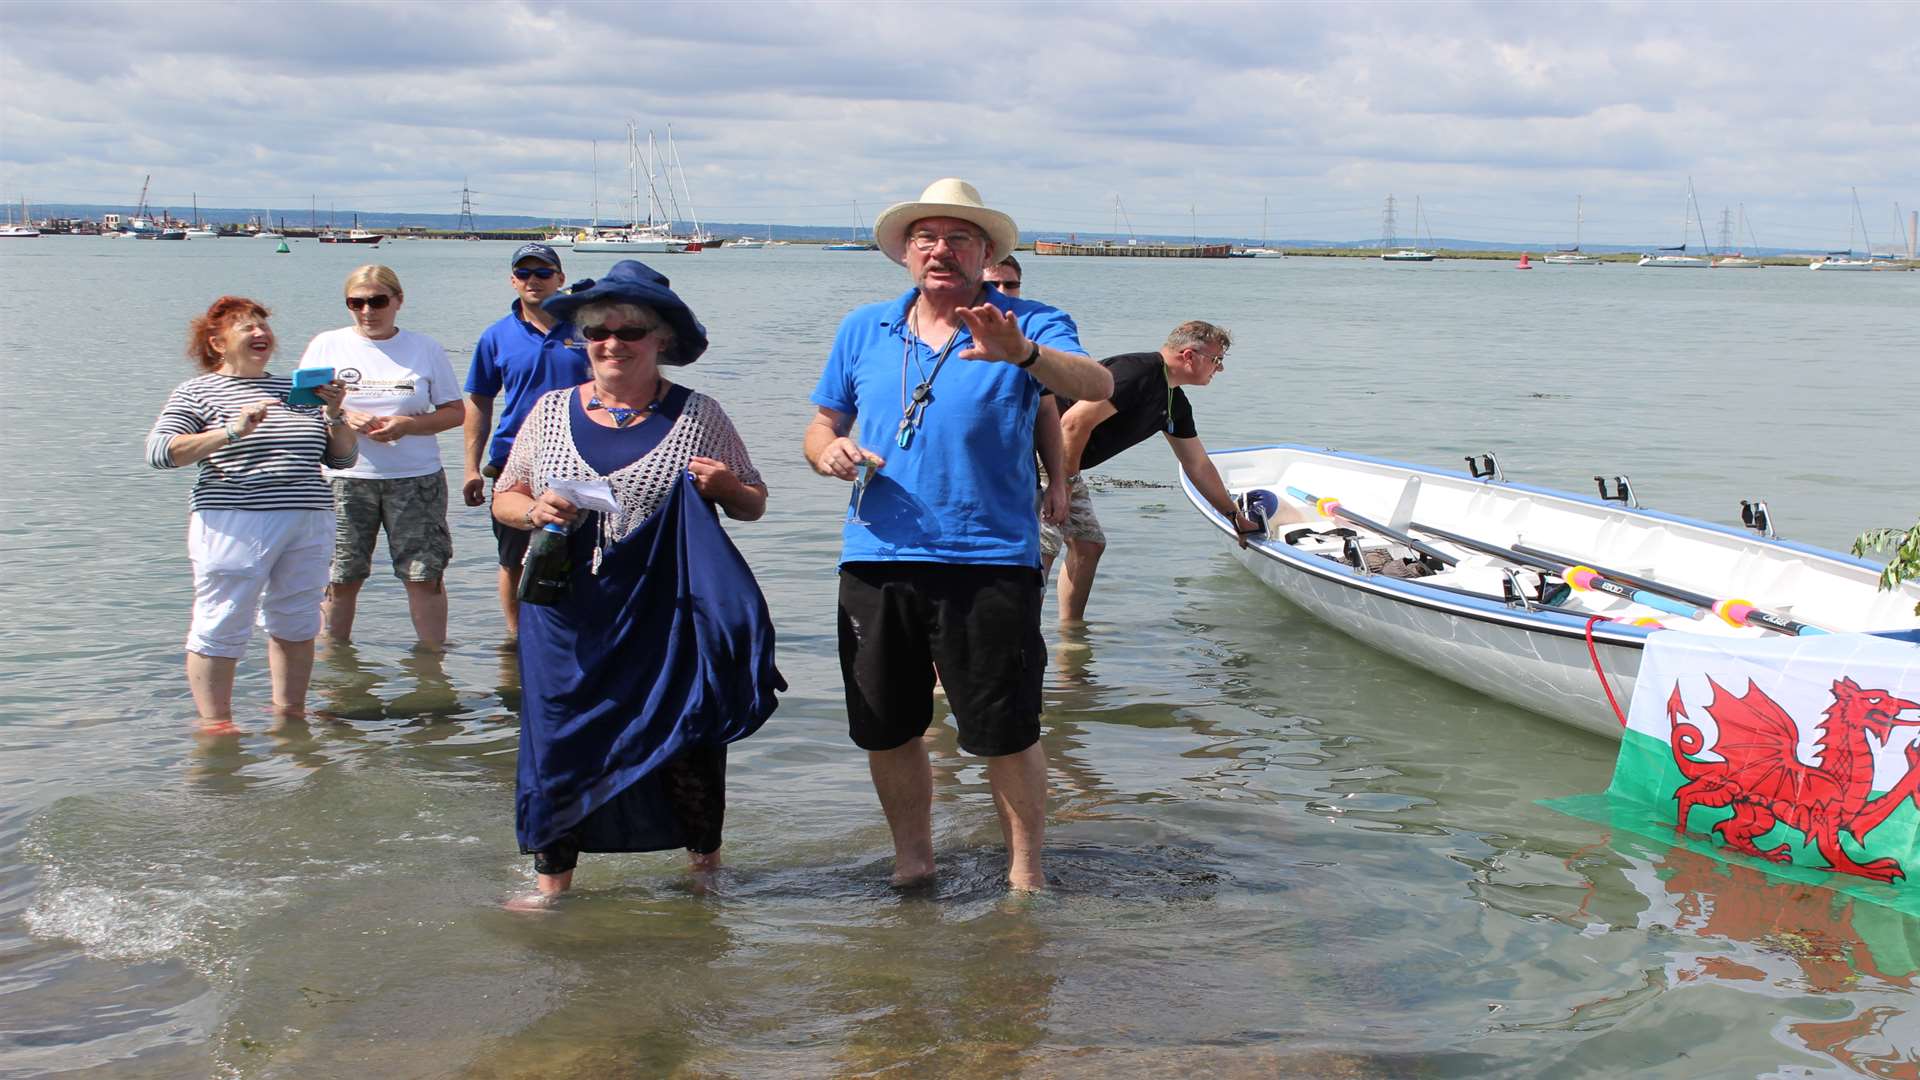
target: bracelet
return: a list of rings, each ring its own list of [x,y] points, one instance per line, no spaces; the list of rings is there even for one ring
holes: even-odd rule
[[[523,512],[523,521],[527,531],[534,531],[536,527],[532,514],[532,504]]]
[[[1025,359],[1015,365],[1023,370],[1031,367],[1036,363],[1040,356],[1040,345],[1036,342],[1030,342],[1031,346],[1031,350]]]
[[[326,422],[329,427],[335,427],[346,426],[348,422],[343,412],[337,415],[327,415]]]

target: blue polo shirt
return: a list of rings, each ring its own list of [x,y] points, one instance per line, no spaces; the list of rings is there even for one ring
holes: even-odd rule
[[[583,339],[570,322],[558,322],[550,333],[544,334],[521,316],[521,301],[515,298],[507,315],[485,329],[476,345],[465,384],[466,393],[497,398],[504,392],[500,415],[487,453],[487,463],[497,467],[505,463],[519,428],[539,398],[550,390],[581,385],[591,377]]]
[[[842,562],[908,561],[1039,566],[1033,427],[1042,384],[1012,363],[959,358],[973,340],[963,325],[951,356],[933,381],[932,398],[907,448],[896,442],[904,395],[933,373],[939,349],[913,339],[905,319],[918,290],[910,290],[898,298],[857,308],[842,321],[824,371],[811,397],[813,404],[854,417],[850,433],[858,444],[886,460],[874,473],[859,510],[869,524],[844,526]],[[1015,316],[1028,339],[1064,352],[1086,356],[1072,318],[1054,307],[988,290],[985,301]]]

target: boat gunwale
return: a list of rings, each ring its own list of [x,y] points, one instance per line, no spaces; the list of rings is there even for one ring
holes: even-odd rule
[[[1524,612],[1501,602],[1421,584],[1417,579],[1399,579],[1380,574],[1363,575],[1348,565],[1303,552],[1284,542],[1266,539],[1247,548],[1309,575],[1352,589],[1441,614],[1569,639],[1586,640],[1588,616],[1575,615],[1559,610],[1540,608]],[[1596,642],[1636,650],[1643,647],[1650,629],[1604,619],[1593,626],[1592,635]],[[1182,485],[1191,500],[1223,534],[1235,536],[1232,524],[1201,498],[1182,475]]]
[[[1729,526],[1646,507],[1628,507],[1616,502],[1572,491],[1540,487],[1522,482],[1504,481],[1494,484],[1461,471],[1439,467],[1422,466],[1356,453],[1292,443],[1274,443],[1207,452],[1210,458],[1230,454],[1269,450],[1294,450],[1490,486],[1497,490],[1511,490],[1562,499],[1600,509],[1640,516],[1700,529],[1763,547],[1776,547],[1836,564],[1870,571],[1878,575],[1884,567],[1863,558],[1782,538],[1768,538],[1736,526]]]
[[[1606,620],[1587,626],[1592,616],[1542,608],[1526,612],[1491,598],[1482,599],[1423,585],[1417,580],[1364,574],[1344,564],[1299,551],[1291,545],[1263,538],[1248,549],[1312,576],[1360,592],[1412,605],[1424,610],[1559,637],[1585,640],[1590,632],[1594,641],[1631,649],[1641,649],[1652,629]],[[1495,485],[1457,470],[1413,465],[1389,459],[1302,444],[1276,443],[1207,452],[1210,459],[1263,451],[1283,450],[1385,467],[1404,472],[1456,480],[1564,500],[1592,508],[1625,513],[1694,528],[1764,548],[1769,546],[1835,564],[1878,572],[1880,567],[1863,559],[1786,540],[1749,535],[1739,529],[1646,508],[1631,508],[1592,496],[1509,481]],[[1206,502],[1182,470],[1181,486],[1191,503],[1222,533],[1237,537],[1232,523]]]

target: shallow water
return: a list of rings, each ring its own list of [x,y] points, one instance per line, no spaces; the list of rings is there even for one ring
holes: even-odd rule
[[[1001,890],[999,836],[980,764],[957,753],[949,726],[935,740],[940,882],[923,894],[890,890],[887,836],[859,754],[846,742],[832,627],[836,530],[847,489],[809,474],[797,450],[810,390],[839,316],[853,304],[899,291],[905,275],[878,255],[789,248],[660,259],[712,330],[714,349],[684,377],[728,407],[774,491],[766,520],[731,528],[770,597],[791,690],[767,728],[732,753],[725,872],[698,892],[675,855],[588,857],[562,910],[529,918],[497,906],[531,879],[511,829],[517,673],[500,640],[484,511],[455,508],[454,646],[443,659],[414,656],[399,587],[378,578],[362,600],[358,643],[322,658],[309,722],[272,727],[259,646],[240,671],[241,734],[196,737],[179,663],[191,588],[183,547],[187,475],[146,470],[139,445],[167,390],[188,373],[179,354],[185,319],[218,292],[252,293],[274,306],[285,367],[313,333],[344,323],[337,286],[361,257],[390,263],[410,290],[400,324],[441,339],[462,371],[478,331],[506,307],[505,243],[393,242],[372,253],[297,243],[287,257],[244,239],[166,244],[49,237],[0,252],[15,296],[0,324],[5,624],[0,625],[0,1075],[208,1076],[871,1075],[1064,1076],[1827,1076],[1920,1074],[1920,928],[1911,920],[1553,812],[1535,800],[1605,787],[1613,746],[1446,684],[1325,630],[1262,591],[1184,504],[1167,451],[1144,445],[1109,464],[1097,502],[1112,542],[1086,628],[1049,634],[1050,894],[1018,901]],[[1192,398],[1209,446],[1292,440],[1442,465],[1494,448],[1513,479],[1583,490],[1594,473],[1629,473],[1649,506],[1729,522],[1743,497],[1768,499],[1784,535],[1839,548],[1862,528],[1910,522],[1920,481],[1910,358],[1920,353],[1920,275],[1695,274],[1306,259],[1204,263],[1030,258],[1029,293],[1073,311],[1096,355],[1151,348],[1182,318],[1208,317],[1237,334],[1226,373]]]

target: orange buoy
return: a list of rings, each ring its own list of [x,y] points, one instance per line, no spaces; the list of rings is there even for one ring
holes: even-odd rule
[[[1532,268],[1529,261],[1529,257],[1527,253],[1522,253],[1519,262],[1515,268],[1524,270]]]

